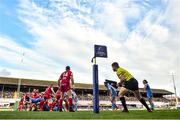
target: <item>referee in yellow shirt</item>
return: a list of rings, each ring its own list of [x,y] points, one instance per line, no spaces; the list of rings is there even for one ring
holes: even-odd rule
[[[144,98],[142,98],[139,91],[138,82],[128,71],[120,67],[118,63],[117,62],[113,62],[115,63],[112,63],[112,68],[114,72],[116,72],[117,75],[120,80],[119,85],[119,93],[118,95],[122,104],[122,105],[124,108],[122,112],[129,112],[126,104],[126,100],[125,100],[124,96],[129,90],[133,91],[133,92],[136,97],[146,108],[148,112],[152,112],[152,111],[148,106],[145,101]]]

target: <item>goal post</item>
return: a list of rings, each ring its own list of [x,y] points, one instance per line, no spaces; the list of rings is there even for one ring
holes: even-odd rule
[[[95,113],[99,113],[99,88],[98,73],[98,66],[96,62],[96,58],[99,57],[103,58],[107,58],[107,47],[102,45],[94,45],[94,56],[92,60],[93,64],[93,112]]]

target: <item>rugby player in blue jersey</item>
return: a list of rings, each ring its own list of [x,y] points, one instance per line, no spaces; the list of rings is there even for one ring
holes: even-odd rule
[[[154,110],[153,95],[152,92],[147,80],[143,80],[144,88],[146,90],[146,94],[151,107],[151,110]]]
[[[113,85],[110,85],[114,83],[108,83],[105,85],[109,92],[110,99],[112,104],[112,109],[113,111],[117,110],[118,106],[117,108],[116,102],[116,98],[117,94],[115,86],[114,88]]]

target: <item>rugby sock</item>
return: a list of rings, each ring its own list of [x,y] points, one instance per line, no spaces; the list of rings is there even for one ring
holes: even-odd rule
[[[115,109],[116,107],[115,103],[112,103],[112,109]]]
[[[52,111],[53,111],[52,106],[53,108],[52,103],[49,103],[48,106],[49,106],[49,110]]]
[[[61,99],[60,98],[59,109],[62,110],[62,106],[63,100]]]
[[[120,97],[120,100],[124,108],[124,110],[128,111],[126,104],[126,101],[124,97]]]
[[[67,111],[68,110],[68,106],[69,108],[68,103],[66,99],[65,103],[65,107]]]
[[[72,106],[72,98],[68,98],[69,106]]]
[[[152,102],[151,107],[151,109],[154,110],[154,104]]]
[[[145,98],[141,98],[139,101],[145,106],[147,110],[151,110],[150,109],[144,99]]]
[[[74,112],[73,107],[73,103],[72,98],[70,98],[68,99],[69,105],[69,110],[70,112]]]

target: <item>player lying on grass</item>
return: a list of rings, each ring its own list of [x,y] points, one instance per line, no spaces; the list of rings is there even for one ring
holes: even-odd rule
[[[126,102],[124,95],[130,90],[133,92],[136,97],[146,108],[148,112],[152,112],[152,111],[148,106],[145,101],[144,98],[142,98],[139,91],[138,82],[128,71],[119,66],[120,65],[116,62],[115,62],[113,63],[112,64],[112,68],[114,72],[116,72],[117,75],[120,80],[119,85],[119,93],[118,95],[122,104],[122,105],[124,108],[122,112],[129,112],[127,107]]]
[[[118,109],[117,104],[116,106],[116,102],[117,90],[116,92],[117,81],[116,83],[108,80],[107,79],[105,83],[104,81],[105,86],[107,89],[109,93],[110,100],[112,104],[112,110],[114,111]]]
[[[153,95],[152,92],[147,80],[143,80],[144,88],[146,90],[146,94],[149,102],[151,106],[151,110],[154,110]]]

